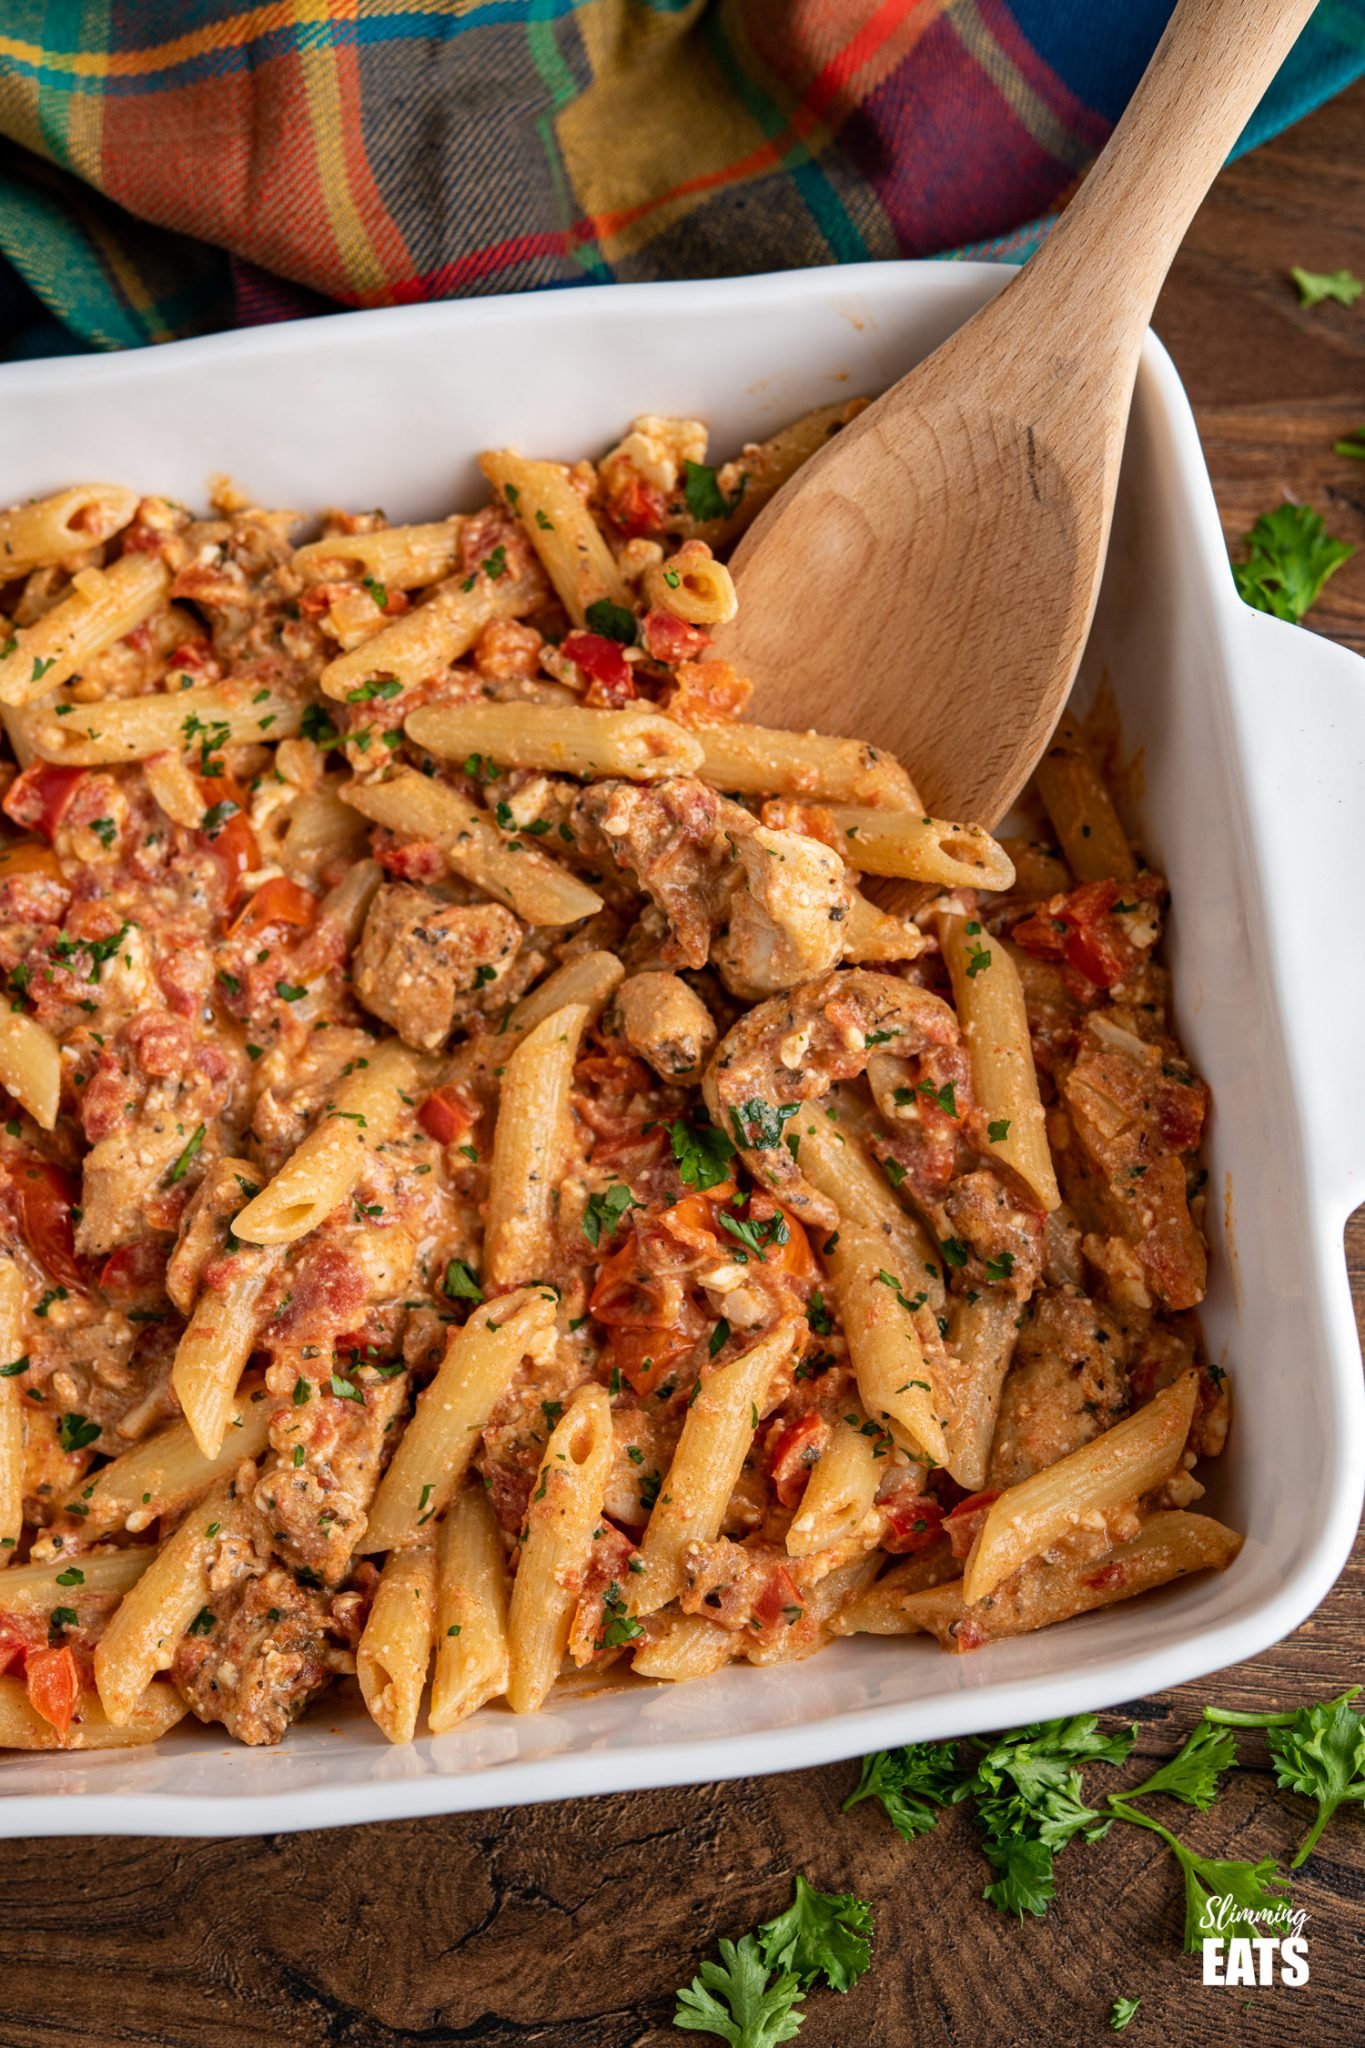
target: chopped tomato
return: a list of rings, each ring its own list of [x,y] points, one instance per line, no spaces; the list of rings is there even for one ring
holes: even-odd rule
[[[624,535],[634,537],[658,531],[666,514],[666,499],[664,493],[631,468],[619,474],[619,480],[614,482],[607,501],[609,515]]]
[[[26,1657],[40,1645],[31,1621],[26,1628],[24,1621],[11,1616],[0,1616],[0,1675],[4,1675],[12,1665],[19,1665],[17,1675],[22,1676]]]
[[[1128,909],[1157,898],[1162,886],[1156,877],[1144,876],[1131,881],[1107,880],[1085,883],[1069,893],[1052,897],[1012,929],[1011,937],[1025,950],[1041,958],[1062,961],[1097,987],[1108,988],[1124,978],[1144,955],[1134,946],[1115,915],[1116,906],[1126,898]]]
[[[44,762],[35,762],[18,776],[6,794],[2,807],[6,815],[15,823],[29,828],[50,842],[87,770],[81,768],[60,766]]]
[[[600,686],[605,697],[612,703],[623,703],[633,699],[636,693],[630,665],[626,660],[623,646],[617,641],[596,633],[577,631],[568,635],[561,645],[561,653]]]
[[[251,937],[272,924],[286,924],[302,930],[311,927],[317,916],[318,900],[312,893],[287,877],[275,875],[254,892],[228,929],[228,937]]]
[[[771,1449],[770,1466],[774,1489],[781,1505],[788,1508],[796,1506],[804,1491],[813,1467],[820,1457],[826,1432],[825,1422],[817,1412],[811,1411],[782,1429]]]
[[[881,1504],[886,1512],[887,1526],[881,1541],[882,1548],[895,1555],[913,1554],[933,1546],[942,1533],[943,1513],[942,1504],[931,1496],[918,1493],[907,1486]]]
[[[979,1492],[968,1496],[957,1504],[943,1520],[943,1532],[948,1535],[954,1557],[963,1561],[967,1558],[990,1508],[999,1497],[999,1489]]]
[[[731,663],[720,659],[709,659],[698,662],[684,660],[677,668],[675,686],[664,705],[671,716],[683,723],[698,727],[739,718],[743,715],[752,691],[751,681],[739,676]]]
[[[167,1249],[164,1243],[143,1241],[119,1248],[105,1260],[99,1272],[99,1286],[105,1292],[125,1299],[160,1293],[163,1287],[167,1261]]]
[[[798,1611],[804,1611],[804,1604],[800,1592],[786,1567],[779,1564],[772,1568],[752,1605],[752,1619],[762,1628],[772,1628],[781,1618],[791,1622],[798,1618]]]
[[[1124,1584],[1127,1576],[1127,1565],[1123,1561],[1111,1560],[1083,1579],[1082,1583],[1088,1588],[1099,1590],[1116,1590]]]
[[[35,840],[25,840],[0,848],[0,883],[22,873],[38,874],[54,880],[62,880],[61,868],[56,856],[51,849]]]
[[[652,659],[672,666],[695,659],[709,645],[710,635],[705,629],[691,624],[662,610],[652,609],[642,619],[640,628],[641,642]]]
[[[418,1109],[417,1120],[422,1129],[438,1143],[447,1146],[463,1142],[474,1127],[478,1114],[456,1087],[444,1086],[429,1094]]]
[[[75,1657],[69,1646],[30,1651],[27,1658],[26,1683],[29,1702],[37,1713],[54,1728],[61,1739],[66,1737],[81,1697],[81,1680]]]
[[[85,1283],[75,1258],[72,1213],[76,1190],[74,1182],[62,1169],[32,1153],[20,1152],[10,1156],[5,1164],[15,1203],[20,1229],[32,1253],[54,1284],[84,1292]]]

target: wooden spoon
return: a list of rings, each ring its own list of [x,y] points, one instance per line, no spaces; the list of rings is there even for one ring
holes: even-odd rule
[[[1139,351],[1163,279],[1196,208],[1314,6],[1314,0],[1181,0],[1125,113],[1083,186],[1041,248],[1001,294],[843,431],[777,495],[740,544],[734,559],[741,611],[715,648],[756,682],[755,714],[768,723],[863,736],[899,754],[937,815],[995,824],[1041,757],[1081,660],[1100,581]]]

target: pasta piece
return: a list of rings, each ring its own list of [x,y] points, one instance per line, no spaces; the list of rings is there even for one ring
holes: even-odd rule
[[[580,1004],[559,1009],[535,1027],[507,1062],[494,1137],[484,1240],[487,1279],[496,1287],[514,1286],[547,1269],[553,1260],[555,1219],[561,1182],[570,1153],[572,1138],[570,1095],[574,1065],[589,1012]]]
[[[907,917],[893,915],[874,904],[856,888],[850,888],[848,913],[844,928],[843,961],[864,964],[879,964],[919,958],[928,943],[917,924]]]
[[[414,1546],[394,1553],[385,1565],[356,1654],[356,1673],[365,1704],[373,1720],[392,1744],[412,1742],[433,1648],[436,1608],[436,1552],[429,1535]]]
[[[651,607],[698,627],[714,627],[730,622],[738,612],[737,597],[729,570],[712,556],[706,546],[690,541],[667,562],[650,566],[642,582]]]
[[[832,1203],[840,1216],[854,1218],[859,1232],[877,1241],[878,1264],[895,1273],[911,1296],[922,1291],[935,1314],[943,1311],[945,1292],[937,1248],[919,1222],[902,1205],[851,1123],[852,1101],[844,1092],[836,1091],[826,1100],[805,1104],[790,1128],[800,1137],[799,1165],[807,1180]]]
[[[837,1245],[826,1259],[837,1293],[841,1319],[862,1401],[871,1419],[885,1423],[896,1440],[913,1455],[952,1470],[953,1460],[944,1430],[943,1414],[946,1404],[942,1390],[935,1387],[916,1323],[916,1313],[927,1305],[927,1292],[916,1281],[913,1294],[907,1294],[904,1278],[882,1264],[883,1252],[879,1239],[841,1218]]]
[[[416,1082],[418,1067],[415,1055],[397,1039],[381,1040],[362,1067],[340,1084],[335,1100],[327,1105],[319,1122],[265,1187],[233,1220],[234,1235],[251,1244],[289,1244],[306,1235],[349,1198],[366,1165],[368,1154],[391,1139]]]
[[[344,863],[360,863],[368,853],[368,834],[364,822],[332,787],[320,787],[303,791],[285,812],[280,827],[280,861],[288,874],[306,883]],[[377,877],[382,880],[382,871],[376,870]]]
[[[740,1647],[736,1633],[704,1617],[671,1610],[654,1618],[633,1656],[632,1671],[639,1676],[673,1682],[683,1682],[704,1677],[724,1667],[736,1657]]]
[[[190,830],[199,830],[209,808],[185,760],[178,754],[166,750],[149,756],[143,762],[143,774],[148,788],[161,809],[176,823]]]
[[[258,1379],[246,1381],[238,1389],[235,1385],[224,1408],[219,1447],[210,1452],[197,1443],[190,1421],[176,1423],[143,1440],[101,1468],[68,1496],[63,1511],[80,1516],[82,1543],[120,1532],[140,1532],[156,1520],[177,1517],[219,1480],[231,1474],[240,1460],[258,1458],[267,1446],[271,1406]]]
[[[1021,1313],[1019,1303],[1005,1290],[988,1288],[975,1291],[975,1297],[954,1297],[950,1312],[948,1342],[961,1367],[956,1400],[948,1430],[951,1470],[956,1481],[971,1492],[985,1487],[1005,1376],[1012,1358]]]
[[[97,1696],[84,1693],[65,1737],[30,1704],[22,1679],[0,1676],[0,1749],[34,1751],[84,1751],[139,1746],[157,1741],[183,1719],[188,1709],[173,1684],[158,1680],[151,1682],[133,1704],[124,1723],[111,1722]]]
[[[486,626],[496,619],[517,617],[533,606],[542,588],[538,576],[506,569],[496,577],[481,572],[469,577],[451,576],[435,586],[427,598],[354,648],[331,661],[322,671],[320,681],[324,693],[335,700],[360,702],[374,693],[366,687],[377,678],[393,678],[405,689],[442,674],[473,647]]]
[[[716,1542],[756,1430],[765,1412],[772,1379],[792,1354],[797,1325],[785,1321],[764,1335],[747,1351],[704,1376],[686,1415],[672,1461],[647,1525],[639,1550],[640,1571],[631,1575],[628,1606],[635,1617],[651,1614],[677,1597],[684,1587],[684,1555],[689,1544]]]
[[[29,627],[18,629],[11,652],[0,655],[0,703],[20,707],[57,689],[110,644],[127,636],[166,600],[171,573],[157,557],[141,552],[120,557],[107,571],[91,567],[76,572],[70,593]]]
[[[574,625],[589,625],[588,610],[602,600],[621,609],[631,610],[631,593],[601,532],[563,465],[546,461],[530,461],[507,449],[482,454],[479,464],[498,497],[512,507]]]
[[[939,820],[919,813],[881,811],[862,806],[837,804],[829,806],[846,862],[860,872],[937,884],[946,888],[973,887],[996,891],[1009,889],[1014,879],[1014,868],[1004,850],[982,827]]]
[[[876,1573],[878,1561],[876,1553],[865,1553],[835,1567],[804,1593],[802,1615],[791,1626],[765,1639],[742,1641],[742,1654],[751,1665],[764,1667],[800,1661],[826,1647],[832,1638],[833,1624],[844,1606],[859,1595]]]
[[[257,1339],[260,1307],[279,1270],[282,1255],[275,1248],[246,1245],[235,1254],[221,1287],[203,1288],[180,1340],[172,1367],[171,1382],[202,1459],[211,1462],[219,1458],[237,1403],[237,1386]],[[246,1161],[225,1158],[214,1166],[215,1194],[220,1187],[232,1203],[221,1211],[234,1227],[246,1205],[260,1192],[253,1167]]]
[[[168,751],[202,748],[214,751],[222,745],[282,739],[299,733],[304,706],[268,690],[215,686],[79,705],[70,716],[31,712],[26,721],[28,740],[40,758],[59,765],[90,766],[130,762]]]
[[[47,1616],[55,1604],[75,1604],[84,1597],[128,1593],[139,1581],[157,1554],[153,1545],[132,1545],[119,1549],[79,1553],[78,1560],[82,1577],[78,1592],[70,1586],[70,1556],[61,1553],[47,1562],[13,1567],[0,1579],[0,1603],[8,1614]],[[64,1573],[68,1584],[58,1583]]]
[[[703,747],[702,778],[717,788],[746,795],[780,795],[817,803],[838,803],[885,809],[892,813],[919,812],[923,809],[908,773],[891,754],[855,740],[729,722],[699,728],[696,735]]]
[[[639,781],[693,773],[701,763],[701,748],[696,739],[673,720],[645,709],[608,710],[511,702],[421,708],[409,714],[404,728],[416,743],[441,758],[463,761],[474,751],[507,767],[538,768],[585,777],[618,776]]]
[[[1138,872],[1132,850],[1110,796],[1094,764],[1084,734],[1074,719],[1064,714],[1036,771],[1037,786],[1054,830],[1077,882],[1133,878]]]
[[[589,1023],[595,1022],[626,975],[623,965],[615,956],[600,950],[577,955],[552,973],[508,1012],[505,1020],[494,1033],[484,1035],[457,1049],[447,1076],[447,1086],[499,1084],[511,1055],[534,1027],[560,1009],[581,1005],[587,1009]]]
[[[804,1494],[786,1535],[786,1550],[791,1557],[808,1557],[853,1537],[861,1529],[873,1505],[884,1469],[872,1439],[848,1418],[840,1416],[832,1425],[830,1440],[811,1470]]]
[[[57,1043],[49,1031],[34,1018],[8,1007],[0,1011],[0,1084],[26,1109],[40,1127],[48,1131],[55,1127],[61,1088],[61,1054]]]
[[[919,1624],[907,1621],[904,1609],[907,1598],[951,1581],[960,1586],[959,1564],[945,1540],[930,1551],[904,1558],[850,1599],[828,1625],[836,1637],[856,1634],[899,1635],[917,1632]]]
[[[943,1650],[965,1651],[991,1640],[1030,1632],[1137,1595],[1199,1570],[1226,1570],[1241,1549],[1242,1537],[1211,1518],[1178,1509],[1153,1514],[1129,1543],[1116,1546],[1103,1557],[1079,1562],[1063,1559],[1037,1564],[976,1606],[964,1601],[963,1580],[903,1596],[900,1604],[905,1633],[921,1629],[936,1636]]]
[[[509,1611],[509,1675],[506,1699],[515,1713],[535,1712],[543,1703],[562,1666],[594,1532],[599,1522],[613,1451],[611,1408],[606,1389],[591,1383],[580,1388],[549,1436],[531,1499]]]
[[[71,487],[56,494],[0,512],[0,584],[27,577],[35,569],[64,562],[103,544],[129,524],[138,506],[138,493],[121,486],[92,484]]]
[[[24,1521],[23,1421],[18,1380],[27,1358],[24,1352],[24,1283],[12,1257],[0,1258],[0,1568],[7,1564],[21,1535]]]
[[[295,550],[290,565],[309,584],[349,581],[372,581],[382,587],[405,590],[441,581],[451,576],[456,566],[462,521],[456,518],[433,523],[391,527],[364,534],[332,534]]]
[[[171,1668],[179,1642],[208,1599],[207,1567],[218,1533],[229,1516],[235,1496],[234,1481],[222,1481],[193,1509],[159,1551],[112,1616],[95,1650],[95,1675],[99,1696],[109,1720],[116,1726],[127,1726],[146,1687],[158,1672]]]
[[[1137,1499],[1166,1480],[1178,1468],[1193,1416],[1199,1375],[1188,1371],[1131,1416],[1061,1459],[1002,1492],[988,1511],[969,1556],[963,1575],[963,1595],[970,1605],[986,1598],[1006,1578],[1089,1517]]]
[[[364,1552],[398,1549],[420,1540],[423,1529],[443,1512],[456,1494],[493,1409],[506,1392],[526,1355],[542,1356],[552,1349],[557,1297],[548,1289],[529,1289],[475,1309],[465,1326],[451,1332],[441,1367],[422,1395],[378,1488],[359,1549]]]
[[[381,783],[354,784],[343,791],[344,799],[371,820],[404,837],[430,840],[440,846],[452,869],[532,924],[565,926],[593,915],[602,908],[602,897],[519,836],[501,833],[493,819],[450,787],[412,770],[404,770]]]
[[[1022,985],[1016,963],[1006,943],[989,934],[982,936],[979,921],[956,914],[938,913],[934,921],[952,984],[953,998],[970,1058],[973,1097],[985,1121],[993,1153],[1017,1173],[1046,1213],[1056,1209],[1061,1200],[1046,1133]]]
[[[349,948],[354,949],[360,938],[371,903],[383,881],[383,870],[379,863],[368,858],[353,862],[342,881],[324,897],[320,915],[339,928]]]
[[[475,1481],[460,1487],[437,1536],[436,1658],[428,1726],[433,1734],[445,1733],[488,1701],[506,1693],[510,1672],[507,1575],[499,1529],[484,1487]]]
[[[869,400],[857,398],[814,409],[758,443],[747,445],[737,459],[722,466],[716,474],[716,485],[728,510],[716,517],[700,518],[684,500],[679,509],[671,510],[664,523],[665,530],[701,537],[713,546],[727,545],[742,534],[781,487],[844,426],[864,410]]]

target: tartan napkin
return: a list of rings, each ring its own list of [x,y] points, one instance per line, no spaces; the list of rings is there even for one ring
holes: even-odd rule
[[[706,276],[949,252],[1019,259],[1066,201],[1119,115],[1170,13],[1171,0],[173,0],[4,0],[0,7],[0,356],[121,347],[322,310],[607,281]],[[1365,71],[1365,0],[1323,0],[1239,146],[1262,140]]]

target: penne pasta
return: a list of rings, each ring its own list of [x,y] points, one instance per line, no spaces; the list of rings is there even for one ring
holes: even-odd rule
[[[235,1496],[234,1482],[222,1480],[188,1515],[123,1598],[96,1647],[94,1664],[98,1693],[108,1720],[118,1727],[129,1724],[140,1698],[156,1674],[171,1667],[179,1642],[208,1599],[207,1568],[223,1524],[228,1519]]]
[[[720,1534],[726,1510],[768,1402],[770,1385],[791,1354],[797,1332],[794,1324],[784,1321],[757,1341],[749,1350],[705,1375],[686,1414],[682,1431],[639,1549],[640,1572],[632,1574],[628,1607],[633,1617],[647,1616],[676,1598],[684,1584],[683,1557],[690,1542],[714,1542]]]
[[[683,497],[665,519],[665,530],[701,537],[713,546],[728,545],[744,532],[779,489],[845,425],[867,406],[868,399],[857,398],[814,409],[760,442],[747,444],[739,456],[716,471],[717,489],[729,508],[721,515],[705,519],[697,518]]]
[[[697,542],[688,542],[666,562],[651,566],[644,575],[644,589],[651,607],[695,626],[706,628],[726,624],[737,615],[738,603],[730,570],[713,558],[708,548]]]
[[[1133,852],[1111,798],[1095,766],[1083,732],[1075,720],[1064,714],[1036,771],[1037,786],[1055,833],[1076,880],[1132,879],[1138,872]]]
[[[850,1415],[836,1418],[832,1425],[829,1441],[812,1467],[805,1491],[785,1537],[788,1556],[803,1558],[826,1550],[856,1535],[865,1522],[875,1500],[884,1468],[874,1439],[862,1430],[863,1417]]]
[[[429,1719],[432,1734],[445,1733],[488,1701],[506,1693],[510,1672],[507,1571],[497,1522],[482,1483],[462,1484],[438,1530],[437,1547],[436,1655]]]
[[[1178,1467],[1195,1409],[1197,1374],[1189,1372],[1164,1389],[1136,1413],[1044,1469],[1002,1492],[988,1511],[963,1572],[963,1597],[970,1604],[984,1600],[1005,1579],[1089,1517],[1134,1500],[1166,1481]]]
[[[574,1065],[589,1012],[580,1003],[557,1010],[534,1028],[507,1062],[495,1130],[484,1239],[486,1273],[491,1284],[502,1287],[519,1284],[548,1269],[554,1259],[554,1224],[571,1142],[570,1094]]]
[[[33,1018],[10,1008],[0,1010],[0,1084],[24,1107],[42,1129],[53,1130],[57,1117],[61,1085],[61,1052],[51,1033]]]
[[[779,795],[817,803],[836,803],[886,809],[889,813],[920,812],[921,806],[910,777],[892,755],[865,743],[811,732],[799,733],[738,723],[725,723],[702,727],[695,732],[703,750],[701,777],[719,789],[744,795]]]
[[[1046,1213],[1059,1207],[1060,1197],[1045,1127],[1022,984],[1013,955],[1004,941],[983,932],[978,920],[941,911],[933,919],[951,979],[954,1001],[971,1061],[972,1092],[994,1154],[1017,1174]]]
[[[1013,866],[1004,850],[981,826],[957,824],[908,811],[881,811],[862,806],[835,804],[829,807],[841,851],[849,865],[860,872],[936,884],[946,888],[972,887],[994,891],[1009,889],[1014,879]]]
[[[496,619],[517,617],[533,606],[541,588],[538,577],[503,567],[495,577],[485,567],[469,576],[452,575],[436,585],[424,600],[325,666],[320,679],[323,692],[334,700],[360,702],[374,694],[370,686],[375,680],[393,679],[406,689],[440,675],[472,648],[485,628]]]
[[[202,1287],[188,1324],[180,1338],[170,1380],[199,1453],[210,1464],[218,1459],[234,1417],[241,1423],[238,1384],[257,1339],[260,1306],[280,1268],[280,1255],[275,1248],[245,1244],[234,1256],[219,1285]],[[244,1208],[261,1192],[249,1162],[226,1158],[212,1169],[217,1183],[225,1189],[230,1205],[217,1205],[233,1230]],[[223,1264],[215,1266],[215,1281]]]
[[[432,523],[383,528],[373,532],[357,534],[333,533],[293,551],[292,567],[309,584],[369,580],[384,589],[409,589],[449,579],[456,567],[462,520],[455,518]]]
[[[839,1637],[856,1634],[899,1635],[918,1632],[921,1624],[906,1618],[905,1605],[909,1598],[949,1582],[960,1585],[959,1561],[952,1556],[950,1546],[945,1541],[924,1552],[902,1559],[854,1595],[829,1622],[831,1633]]]
[[[952,1470],[953,1459],[945,1432],[945,1397],[926,1358],[915,1316],[929,1304],[927,1290],[915,1283],[913,1294],[907,1292],[908,1279],[881,1263],[884,1253],[879,1239],[841,1218],[837,1245],[826,1260],[838,1297],[842,1322],[864,1407],[871,1420],[885,1424],[892,1437],[913,1455]]]
[[[633,1654],[632,1671],[642,1677],[673,1682],[685,1682],[713,1674],[739,1655],[740,1643],[737,1634],[702,1616],[671,1610],[651,1617],[644,1636]]]
[[[878,1263],[900,1275],[909,1294],[925,1293],[929,1306],[937,1313],[943,1309],[945,1292],[937,1248],[917,1219],[904,1208],[853,1125],[849,1098],[835,1090],[826,1101],[805,1104],[792,1126],[799,1139],[799,1163],[804,1177],[835,1206],[840,1216],[855,1218],[859,1232],[876,1241]]]
[[[553,1351],[557,1297],[552,1290],[530,1288],[476,1308],[464,1326],[451,1332],[439,1371],[417,1401],[415,1412],[380,1483],[359,1548],[364,1553],[402,1548],[416,1542],[454,1499],[492,1410],[506,1393],[525,1356],[543,1357]]]
[[[70,593],[32,625],[15,631],[0,653],[0,703],[20,707],[58,689],[106,647],[130,633],[166,600],[171,573],[157,557],[144,553],[121,556],[108,570],[85,568],[76,573]]]
[[[72,487],[41,499],[0,512],[0,584],[24,578],[40,567],[62,563],[102,545],[128,525],[137,509],[138,493],[121,486],[92,484]]]
[[[197,1441],[190,1421],[172,1424],[120,1454],[72,1491],[62,1506],[65,1514],[80,1518],[82,1543],[122,1532],[139,1533],[155,1521],[176,1517],[220,1480],[230,1475],[241,1459],[258,1459],[268,1443],[271,1405],[258,1378],[235,1386],[225,1405],[219,1445],[209,1453]]]
[[[7,1614],[47,1616],[57,1603],[78,1604],[82,1599],[103,1595],[125,1595],[138,1583],[157,1554],[152,1545],[131,1545],[124,1548],[78,1553],[79,1588],[71,1587],[71,1557],[62,1552],[48,1562],[11,1567],[0,1579],[0,1605]]]
[[[461,761],[476,752],[504,767],[538,768],[578,776],[617,776],[646,781],[695,772],[701,761],[701,747],[694,737],[670,719],[644,709],[609,710],[512,702],[421,708],[409,714],[404,728],[416,743],[441,758]]]
[[[851,888],[843,951],[844,963],[881,964],[918,958],[925,950],[927,942],[923,933],[913,919],[892,914],[873,903],[856,888]]]
[[[430,1534],[411,1547],[394,1552],[385,1565],[356,1654],[356,1673],[364,1701],[372,1719],[392,1744],[412,1742],[430,1663],[435,1631],[437,1566],[434,1542]]]
[[[1019,1305],[1010,1293],[1001,1288],[985,1288],[970,1296],[955,1296],[950,1308],[948,1342],[961,1367],[956,1405],[949,1425],[950,1461],[954,1478],[971,1492],[986,1486],[991,1448],[1000,1409],[1003,1386],[1017,1338],[1020,1315]]]
[[[604,537],[563,465],[544,461],[529,461],[510,450],[490,451],[480,457],[480,466],[497,496],[514,511],[566,611],[577,627],[591,626],[589,614],[594,604],[604,603],[628,610],[632,597]]]
[[[534,1027],[559,1010],[580,1006],[587,1010],[589,1023],[595,1022],[624,978],[626,970],[615,956],[599,950],[578,954],[546,978],[532,993],[513,1006],[496,1032],[476,1040],[456,1053],[449,1076],[451,1084],[486,1082],[497,1078],[504,1070],[511,1055]]]
[[[261,686],[255,690],[197,687],[177,692],[77,705],[68,716],[35,711],[26,714],[26,736],[39,758],[59,765],[92,766],[138,761],[163,752],[217,750],[225,745],[284,739],[300,732],[303,706]]]
[[[111,1721],[97,1695],[84,1692],[77,1707],[77,1716],[64,1736],[31,1705],[22,1679],[0,1676],[0,1749],[39,1751],[86,1751],[139,1746],[159,1740],[184,1718],[188,1708],[173,1685],[159,1679],[149,1683],[120,1724]]]
[[[430,840],[440,847],[453,870],[531,923],[562,927],[593,915],[603,906],[601,896],[514,832],[511,836],[501,832],[490,815],[471,804],[454,789],[408,769],[381,783],[353,784],[342,792],[345,800],[369,819],[402,836]]]
[[[417,1079],[417,1057],[396,1038],[382,1041],[338,1088],[335,1100],[326,1105],[321,1122],[305,1137],[282,1168],[233,1220],[234,1235],[251,1244],[290,1244],[310,1232],[348,1198],[367,1165],[368,1156],[390,1140]]]
[[[515,1713],[532,1713],[542,1705],[562,1667],[595,1528],[600,1518],[613,1445],[610,1404],[605,1388],[591,1383],[580,1388],[548,1438],[531,1497],[509,1609],[509,1674],[506,1699]]]

